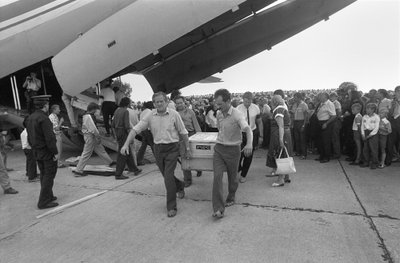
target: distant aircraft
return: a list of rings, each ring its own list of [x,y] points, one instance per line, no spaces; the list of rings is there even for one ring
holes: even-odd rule
[[[154,91],[171,92],[207,78],[285,40],[322,20],[326,20],[333,14],[357,0],[289,0],[285,1],[267,0],[24,0],[1,0],[0,5],[0,83],[2,90],[12,86],[14,92],[8,91],[7,96],[21,96],[21,80],[31,66],[40,69],[42,77],[46,75],[54,77],[53,83],[46,86],[46,92],[60,97],[62,92],[71,96],[80,96],[81,92],[106,79],[132,73],[144,75]],[[6,103],[0,97],[0,104]]]

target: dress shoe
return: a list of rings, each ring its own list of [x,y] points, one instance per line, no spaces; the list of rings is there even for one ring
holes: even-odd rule
[[[36,182],[40,181],[40,179],[38,175],[37,177],[36,177],[29,179],[28,178],[28,182]]]
[[[74,177],[83,177],[88,175],[86,173],[82,171],[83,172],[78,171],[74,170],[76,171],[73,171],[74,175]]]
[[[4,189],[4,194],[18,194],[18,191],[16,190],[11,187],[9,188],[5,190]]]
[[[350,165],[360,165],[360,163],[355,161],[353,161],[348,164]]]
[[[355,159],[351,157],[347,157],[346,159],[345,157],[345,161],[353,162]]]
[[[216,219],[220,219],[224,217],[224,212],[222,212],[218,210],[212,214],[212,216],[218,218]]]
[[[167,214],[168,217],[172,217],[176,216],[177,212],[177,210],[175,209],[171,209],[173,210],[169,210]]]
[[[363,168],[369,167],[369,165],[364,163],[359,165],[359,166]]]
[[[58,168],[63,168],[67,167],[65,164],[61,163],[59,165],[58,163]]]
[[[137,162],[137,165],[140,166],[144,166],[146,164],[143,162]]]
[[[39,209],[46,209],[55,207],[59,205],[57,202],[51,202],[47,203],[48,204],[42,206],[38,206]]]
[[[122,180],[129,179],[129,177],[122,175],[118,175],[120,176],[115,176],[115,179],[118,180]]]
[[[57,198],[58,197],[54,196],[51,198],[51,202],[53,202],[57,200]]]
[[[182,190],[181,190],[177,192],[177,196],[179,199],[183,199],[185,196],[185,192],[183,188]]]
[[[137,169],[139,170],[134,171],[134,175],[136,176],[140,174],[142,171],[142,169]]]
[[[326,163],[330,161],[329,159],[322,159],[321,158],[320,163]]]
[[[235,204],[235,200],[226,200],[225,207],[229,207],[234,205]]]

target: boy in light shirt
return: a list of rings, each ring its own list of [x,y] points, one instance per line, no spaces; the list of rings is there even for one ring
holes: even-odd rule
[[[392,131],[390,122],[387,120],[387,116],[388,112],[386,111],[381,111],[379,114],[380,118],[379,129],[378,135],[379,133],[379,148],[381,155],[381,159],[378,168],[384,168],[385,166],[384,161],[385,163],[386,155],[387,137]]]
[[[378,157],[379,139],[378,133],[379,129],[380,117],[375,113],[377,109],[376,104],[372,103],[368,103],[366,107],[366,114],[363,116],[361,128],[361,132],[362,138],[364,142],[363,155],[365,162],[360,167],[366,167],[370,166],[371,169],[376,169],[379,163]]]

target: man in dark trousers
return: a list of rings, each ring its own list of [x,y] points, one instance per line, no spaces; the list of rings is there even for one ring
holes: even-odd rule
[[[122,174],[126,165],[128,165],[128,169],[136,175],[140,174],[142,170],[137,167],[134,161],[133,156],[130,150],[127,155],[122,155],[120,151],[126,140],[131,129],[130,121],[129,117],[129,113],[127,109],[130,105],[131,101],[127,96],[121,99],[118,109],[114,113],[114,118],[112,123],[112,127],[114,128],[118,144],[118,152],[116,170],[115,178],[118,180],[125,179],[129,179]]]
[[[36,96],[32,97],[36,111],[30,115],[27,123],[28,141],[31,146],[37,161],[40,171],[40,175],[41,189],[38,204],[38,209],[44,209],[58,206],[58,203],[54,202],[57,198],[53,194],[52,188],[53,188],[54,181],[57,171],[57,167],[58,161],[56,156],[57,154],[56,138],[53,130],[53,126],[47,114],[49,109],[49,99],[50,95],[44,95],[40,96]]]
[[[185,195],[184,187],[184,183],[174,176],[174,172],[176,167],[179,154],[179,144],[180,136],[182,137],[186,150],[184,155],[187,159],[191,159],[191,154],[188,137],[188,133],[182,120],[178,112],[168,107],[168,98],[164,92],[158,92],[153,95],[152,99],[156,109],[142,119],[140,121],[130,132],[128,137],[120,152],[126,156],[129,152],[129,145],[133,140],[137,134],[149,128],[153,135],[154,143],[154,153],[157,165],[162,173],[167,193],[167,217],[174,217],[177,213],[177,206],[176,197],[183,199]]]

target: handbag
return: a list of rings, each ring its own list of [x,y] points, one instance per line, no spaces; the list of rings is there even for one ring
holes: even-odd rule
[[[274,173],[282,175],[287,174],[291,174],[296,173],[296,169],[295,167],[293,158],[289,156],[288,152],[286,147],[283,147],[280,152],[280,153],[276,159],[275,159],[277,167],[276,172]],[[285,158],[282,157],[283,150],[285,150],[286,154],[287,157]]]

